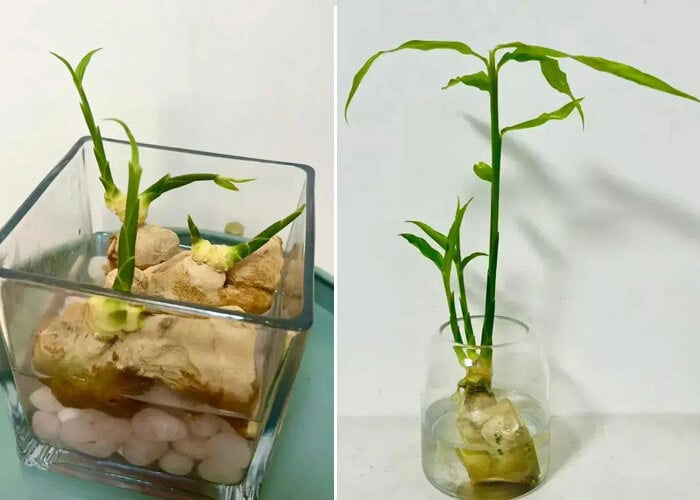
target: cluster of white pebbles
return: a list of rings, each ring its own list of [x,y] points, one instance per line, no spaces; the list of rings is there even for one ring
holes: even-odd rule
[[[130,418],[116,418],[96,410],[63,407],[48,387],[42,386],[30,395],[29,400],[36,409],[32,416],[32,430],[38,438],[53,445],[75,450],[94,457],[105,458],[117,453],[130,463],[137,466],[149,466],[156,463],[163,471],[175,475],[188,475],[194,468],[202,479],[216,483],[235,484],[242,480],[251,458],[253,443],[239,435],[225,420],[211,414],[192,416],[185,413],[168,412],[153,406],[143,409]]]

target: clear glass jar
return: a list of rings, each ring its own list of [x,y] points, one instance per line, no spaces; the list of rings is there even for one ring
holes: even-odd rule
[[[239,178],[256,178],[235,193],[201,181],[158,199],[149,210],[148,222],[174,230],[183,250],[190,248],[185,221],[189,211],[202,229],[203,236],[214,243],[238,243],[242,238],[221,232],[233,218],[248,238],[304,203],[306,212],[280,234],[283,242],[280,278],[274,291],[266,290],[267,310],[263,313],[211,306],[149,295],[125,294],[103,287],[106,278],[100,268],[106,260],[111,235],[119,229],[119,220],[106,209],[90,139],[85,137],[53,168],[0,231],[0,324],[10,370],[0,365],[0,381],[8,398],[20,461],[27,465],[171,498],[209,497],[241,500],[256,498],[285,414],[287,402],[313,319],[314,172],[305,165],[142,144],[140,148],[144,187],[166,174],[215,172]],[[144,308],[147,318],[139,330],[108,342],[96,340],[85,319],[87,300],[93,297],[119,299]],[[123,141],[104,139],[116,183],[125,186],[130,146]]]
[[[443,324],[428,344],[426,355],[427,366],[421,398],[422,446],[422,466],[427,479],[439,490],[456,498],[514,498],[529,491],[542,482],[549,467],[549,377],[548,364],[540,343],[524,322],[496,315],[492,346],[472,348],[454,342],[448,323]],[[484,316],[473,316],[472,321],[475,333],[481,331]],[[483,360],[491,358],[490,366],[485,370]],[[457,352],[463,353],[464,360],[460,363]]]

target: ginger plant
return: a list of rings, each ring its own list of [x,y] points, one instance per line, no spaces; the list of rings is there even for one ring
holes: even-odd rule
[[[490,208],[488,265],[485,295],[484,319],[480,339],[476,339],[467,302],[463,268],[472,259],[484,253],[476,252],[461,260],[459,231],[466,207],[458,205],[453,224],[446,235],[419,221],[410,221],[419,228],[442,250],[442,254],[424,238],[407,232],[400,235],[439,268],[445,289],[455,353],[466,374],[458,383],[455,398],[458,402],[457,427],[466,444],[488,447],[479,433],[480,424],[473,416],[479,413],[499,411],[501,420],[512,422],[519,435],[519,444],[504,453],[505,442],[491,456],[458,448],[457,452],[473,482],[487,481],[496,476],[505,482],[534,483],[538,481],[539,468],[531,439],[514,406],[505,398],[497,403],[491,388],[492,372],[492,351],[496,305],[496,284],[500,236],[499,232],[501,163],[501,152],[504,136],[513,131],[536,127],[553,120],[564,120],[575,110],[584,124],[582,98],[575,97],[559,61],[569,59],[596,70],[666,93],[698,102],[698,98],[674,87],[656,77],[628,65],[600,57],[569,54],[555,49],[516,42],[497,45],[486,56],[478,53],[465,43],[452,41],[411,40],[389,50],[380,51],[370,57],[355,75],[345,105],[346,121],[349,106],[366,74],[380,56],[403,50],[431,51],[436,50],[454,51],[481,63],[484,70],[450,79],[443,89],[464,85],[488,93],[490,109],[491,163],[479,161],[472,167],[476,177],[490,184]],[[499,82],[501,69],[511,61],[523,63],[532,62],[539,64],[542,75],[550,87],[567,97],[568,101],[559,108],[514,125],[501,128],[499,117]],[[453,268],[457,276],[460,310],[463,320],[464,334],[460,331],[454,294],[450,284]]]
[[[83,85],[83,81],[86,69],[93,55],[101,49],[94,49],[86,54],[74,68],[65,58],[55,53],[50,52],[65,65],[69,72],[80,97],[80,107],[87,127],[93,142],[93,151],[100,173],[100,180],[105,190],[104,198],[106,207],[123,221],[125,217],[127,196],[117,187],[113,179],[109,163],[106,154],[100,129],[96,124]],[[210,173],[199,173],[175,176],[165,175],[138,194],[139,208],[139,224],[145,223],[149,207],[152,202],[166,192],[200,181],[213,181],[216,185],[229,190],[238,191],[237,184],[253,181],[255,179],[238,179]]]

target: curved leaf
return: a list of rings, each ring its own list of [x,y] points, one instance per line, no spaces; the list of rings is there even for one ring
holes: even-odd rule
[[[399,236],[403,237],[406,241],[419,250],[421,254],[431,260],[441,271],[443,268],[443,258],[425,239],[410,233],[401,233]]]
[[[572,55],[557,50],[539,46],[530,45],[519,42],[499,45],[496,49],[507,48],[515,48],[513,52],[505,55],[499,64],[500,65],[511,59],[520,60],[525,57],[535,57],[544,56],[558,58],[571,58],[593,69],[619,77],[650,88],[695,101],[700,102],[698,98],[682,91],[654,76],[626,64],[599,57],[580,55]]]
[[[101,50],[101,48],[98,48],[91,51],[86,54],[81,60],[78,64],[75,69],[75,77],[80,84],[82,84],[82,82],[86,68],[89,63],[92,56],[97,52]]]
[[[501,132],[502,135],[511,130],[533,128],[552,120],[562,120],[569,116],[570,114],[583,99],[583,97],[570,102],[555,111],[543,113],[533,119],[511,126],[503,128]]]
[[[460,263],[461,270],[462,269],[464,269],[468,263],[472,261],[474,259],[481,256],[487,256],[488,254],[481,252],[474,252],[464,258]]]
[[[427,224],[419,221],[410,220],[405,222],[411,223],[415,225],[425,232],[434,242],[438,244],[441,248],[446,249],[448,244],[446,235],[436,230]]]
[[[493,178],[493,172],[492,167],[484,162],[479,162],[473,166],[474,173],[481,179],[486,181],[491,182]]]
[[[566,95],[573,101],[576,100],[569,85],[566,73],[562,71],[557,60],[549,58],[546,58],[540,61],[540,66],[542,74],[551,87],[560,92]],[[582,108],[579,102],[576,108],[582,123],[582,127],[585,126],[585,120]]]
[[[453,41],[410,40],[393,49],[380,51],[369,58],[355,75],[346,102],[344,109],[344,116],[347,122],[347,114],[349,106],[360,84],[372,65],[381,55],[407,49],[426,51],[433,50],[451,50],[466,55],[473,55],[485,62],[485,58],[475,52],[467,45],[461,42]]]
[[[476,73],[453,78],[442,89],[446,89],[460,83],[477,88],[483,91],[490,92],[490,80],[488,76],[484,71]]]

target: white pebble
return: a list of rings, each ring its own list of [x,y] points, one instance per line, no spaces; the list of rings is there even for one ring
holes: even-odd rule
[[[193,459],[191,457],[175,451],[169,451],[159,459],[159,465],[164,471],[174,475],[186,475],[192,470],[194,463]]]
[[[132,437],[123,444],[120,452],[125,459],[133,465],[142,466],[148,465],[158,459],[166,452],[168,446],[167,442],[149,441],[134,437]]]
[[[203,414],[198,416],[192,417],[189,421],[189,427],[193,435],[200,437],[207,438],[228,427],[229,427],[225,420],[212,414]]]
[[[212,458],[209,458],[199,463],[198,468],[198,474],[205,480],[218,483],[229,484],[235,484],[241,481],[245,474],[245,469],[237,468],[224,461]]]
[[[126,441],[131,435],[132,430],[130,420],[127,419],[115,418],[105,414],[104,416],[96,420],[94,425],[100,440],[111,443],[120,443]]]
[[[69,420],[62,424],[59,432],[59,436],[62,441],[71,444],[78,444],[96,441],[98,438],[98,434],[94,427],[92,417],[87,414],[82,414],[79,416]]]
[[[230,464],[230,467],[243,468],[247,467],[251,458],[251,450],[246,439],[232,432],[225,432],[216,435],[207,440],[205,444],[205,449],[210,457],[220,459]]]
[[[105,279],[105,266],[108,262],[107,257],[103,256],[96,256],[91,258],[88,264],[88,274],[91,280],[96,283],[102,285]]]
[[[96,442],[82,443],[76,443],[72,444],[72,447],[79,451],[88,455],[100,458],[106,458],[113,454],[117,449],[117,444],[112,442],[100,441],[94,441]]]
[[[32,419],[32,428],[35,434],[39,439],[46,440],[51,440],[57,436],[60,428],[60,423],[57,417],[52,413],[42,410],[34,412]]]
[[[209,457],[204,446],[206,440],[189,437],[172,442],[173,448],[179,452],[189,456],[194,459],[200,460]]]
[[[53,412],[57,412],[63,408],[60,402],[53,395],[49,387],[43,386],[34,392],[28,397],[33,406],[39,410]]]
[[[58,412],[57,416],[60,422],[64,423],[69,420],[76,418],[82,414],[84,410],[73,408],[63,408]]]
[[[155,441],[172,441],[182,439],[187,436],[187,427],[185,423],[179,419],[161,410],[154,408],[147,408],[137,413],[132,419],[132,428],[135,435],[140,438]]]

